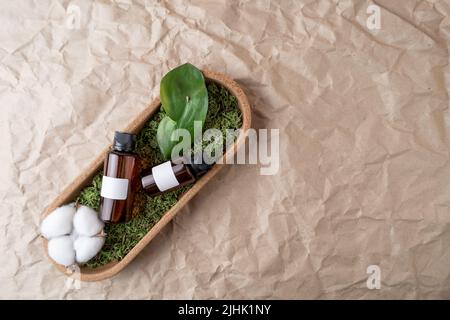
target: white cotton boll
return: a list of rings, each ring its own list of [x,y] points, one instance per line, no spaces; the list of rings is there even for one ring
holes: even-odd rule
[[[75,254],[74,245],[72,239],[68,236],[64,236],[60,237],[54,238],[48,241],[48,253],[51,258],[56,262],[64,266],[69,266],[75,263]]]
[[[76,239],[74,243],[74,247],[76,252],[76,261],[79,263],[86,263],[91,259],[99,252],[103,245],[105,240],[104,237],[87,237],[81,236]]]
[[[53,211],[42,221],[41,226],[41,234],[47,239],[49,239],[71,233],[73,225],[73,218],[76,211],[74,204],[70,204],[58,208]]]
[[[88,236],[94,236],[103,230],[104,223],[100,220],[96,211],[88,207],[84,206],[80,206],[75,214],[73,221],[74,228],[79,235]]]

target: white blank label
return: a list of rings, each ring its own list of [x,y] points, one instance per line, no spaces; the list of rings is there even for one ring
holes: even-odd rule
[[[174,173],[172,168],[171,161],[168,161],[152,168],[152,174],[156,184],[159,190],[162,192],[177,186],[179,185],[179,183]]]
[[[127,197],[129,180],[127,179],[116,178],[105,176],[103,175],[101,192],[101,196],[105,198],[117,200],[125,200]]]

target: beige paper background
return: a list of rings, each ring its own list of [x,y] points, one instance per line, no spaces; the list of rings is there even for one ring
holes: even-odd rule
[[[66,298],[71,299],[142,298],[450,298],[450,246],[449,77],[450,5],[448,1],[376,1],[381,7],[381,30],[371,31],[366,27],[368,1],[231,1],[227,3],[208,1],[157,1],[71,1],[81,9],[80,30],[66,27],[68,1],[1,1],[0,2],[0,282],[0,298]],[[65,289],[65,278],[46,260],[38,234],[40,213],[110,140],[114,130],[124,128],[158,93],[159,80],[166,71],[188,60],[199,67],[224,72],[242,84],[252,104],[255,128],[280,128],[280,171],[274,176],[260,176],[258,166],[228,166],[181,213],[125,270],[113,279],[97,283],[83,283],[80,290]],[[372,264],[380,265],[383,285],[379,291],[366,289],[366,267]]]

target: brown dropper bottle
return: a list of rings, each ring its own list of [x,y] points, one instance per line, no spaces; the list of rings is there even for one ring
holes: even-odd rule
[[[186,185],[195,181],[208,171],[212,166],[214,164],[208,164],[204,162],[195,163],[197,161],[191,161],[189,158],[181,157],[172,161],[170,160],[163,163],[152,168],[151,171],[143,175],[141,179],[142,187],[147,194],[151,196],[155,196]]]
[[[139,187],[139,160],[134,152],[136,136],[134,134],[118,132],[116,130],[112,150],[107,154],[104,165],[104,170],[102,182],[100,212],[100,216],[102,220],[108,223],[114,223],[125,222],[131,219],[133,208],[134,196]]]

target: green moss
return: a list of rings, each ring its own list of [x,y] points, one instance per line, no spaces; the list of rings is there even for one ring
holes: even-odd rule
[[[83,189],[78,197],[77,196],[76,203],[77,203],[93,208],[94,210],[98,210],[100,205],[100,192],[102,180],[102,176],[101,173],[97,173],[94,177],[91,184]]]
[[[189,185],[155,197],[150,197],[141,191],[136,196],[135,208],[138,208],[134,218],[126,223],[105,225],[106,240],[103,248],[96,257],[87,263],[88,267],[95,268],[106,264],[112,261],[117,261],[122,259],[145,235],[191,186]],[[207,83],[209,103],[204,129],[217,128],[225,135],[227,129],[239,129],[242,124],[242,116],[237,103],[237,99],[229,93],[227,89],[214,83]],[[156,141],[156,133],[159,122],[164,116],[164,112],[160,109],[145,125],[137,136],[136,151],[140,158],[144,170],[163,162],[163,158]],[[98,172],[94,177],[91,184],[82,190],[77,198],[76,202],[98,210],[100,203],[100,194],[102,173]]]

